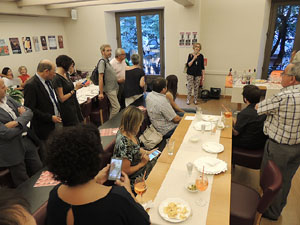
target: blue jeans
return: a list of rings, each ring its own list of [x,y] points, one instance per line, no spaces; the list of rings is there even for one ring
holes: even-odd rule
[[[177,115],[181,117],[183,117],[184,113],[196,113],[196,109],[190,108],[183,108],[181,109],[185,111],[183,112],[176,112]]]

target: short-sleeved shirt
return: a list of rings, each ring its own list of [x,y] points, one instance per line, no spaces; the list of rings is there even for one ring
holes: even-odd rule
[[[239,135],[235,136],[233,136],[233,145],[239,147],[249,149],[259,149],[264,147],[267,137],[263,132],[263,128],[265,119],[266,119],[266,115],[258,115],[256,110],[255,108],[255,104],[250,104],[237,115],[237,120],[235,124],[234,129],[239,132]]]
[[[122,62],[120,62],[115,58],[113,58],[110,62],[111,65],[114,69],[116,73],[117,79],[125,79],[125,76],[126,64],[125,60],[122,60]]]
[[[202,54],[201,53],[189,68],[188,64],[193,58],[194,57],[193,54],[189,54],[187,62],[187,74],[189,75],[198,76],[202,76],[202,70],[206,69],[204,67],[204,58]]]
[[[156,129],[157,131],[164,135],[166,134],[177,126],[172,120],[176,117],[176,113],[169,102],[164,94],[158,93],[154,91],[153,91],[147,95],[146,100],[146,104],[147,112],[150,118],[150,120],[153,125]]]
[[[104,84],[103,91],[106,92],[110,92],[116,90],[118,90],[118,86],[119,88],[117,81],[116,73],[115,71],[109,62],[109,60],[107,59],[101,58],[104,60],[100,60],[98,67],[98,72],[99,74],[103,74],[104,72]]]
[[[126,225],[149,225],[150,223],[149,216],[142,206],[135,201],[127,191],[124,187],[113,186],[109,192],[106,196],[97,200],[96,201],[81,205],[71,205],[63,201],[58,195],[58,189],[60,185],[56,185],[50,193],[48,202],[46,224],[49,225],[66,225],[66,220],[68,211],[72,208],[74,219],[74,224],[79,225],[96,224],[107,225],[111,224]]]
[[[124,93],[126,98],[128,98],[137,95],[143,94],[144,90],[140,86],[140,82],[141,78],[145,76],[145,74],[143,70],[139,68],[134,68],[136,69],[126,70],[126,76],[124,88]]]

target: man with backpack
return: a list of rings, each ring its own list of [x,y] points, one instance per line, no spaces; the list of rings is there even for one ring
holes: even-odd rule
[[[111,56],[111,50],[112,52],[111,46],[107,44],[103,44],[100,48],[100,49],[102,56],[98,63],[99,85],[99,95],[98,97],[101,101],[104,97],[104,91],[107,96],[110,102],[111,106],[110,115],[110,119],[116,115],[119,111],[120,109],[120,105],[117,97],[119,85],[118,84],[115,70],[114,70],[109,61],[109,59]]]

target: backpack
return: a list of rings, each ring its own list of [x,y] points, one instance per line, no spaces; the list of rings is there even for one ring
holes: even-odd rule
[[[100,59],[97,64],[97,65],[92,72],[90,79],[95,85],[99,85],[99,76],[98,67],[101,60],[103,60],[105,64],[104,74],[105,76],[106,63],[104,59]],[[105,80],[103,75],[103,85],[105,85]]]
[[[209,90],[204,89],[204,90],[201,91],[201,99],[208,100],[210,98],[210,94]]]
[[[210,88],[210,98],[215,99],[220,99],[221,89],[222,88]]]

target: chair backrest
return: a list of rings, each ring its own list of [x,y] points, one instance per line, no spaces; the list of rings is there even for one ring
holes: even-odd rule
[[[264,213],[264,212],[268,207],[271,202],[274,198],[280,189],[282,185],[282,176],[281,172],[278,167],[273,161],[269,160],[266,165],[263,171],[260,181],[260,185],[263,191],[263,194],[259,203],[257,210],[259,213]]]
[[[92,102],[91,98],[87,98],[87,101],[81,105],[81,109],[83,117],[86,118],[90,116],[92,109]]]
[[[100,156],[101,160],[101,164],[100,169],[104,168],[106,165],[110,163],[111,158],[113,154],[116,141],[116,139],[114,139],[103,151]]]
[[[48,201],[46,202],[35,212],[34,211],[33,217],[35,218],[37,225],[45,225],[46,222],[47,208]]]

